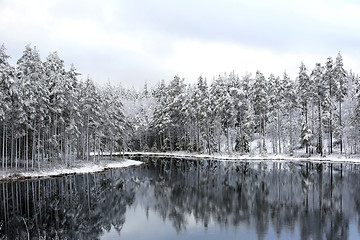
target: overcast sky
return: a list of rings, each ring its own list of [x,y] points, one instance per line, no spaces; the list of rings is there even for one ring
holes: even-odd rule
[[[146,80],[150,85],[163,79],[169,82],[176,74],[185,78],[187,82],[195,82],[201,74],[211,80],[220,74],[234,70],[241,76],[248,72],[262,71],[267,77],[270,73],[281,76],[285,69],[292,78],[296,78],[301,61],[311,70],[317,62],[325,63],[328,56],[335,58],[339,50],[343,55],[345,68],[360,72],[360,3],[356,0],[328,0],[324,1],[308,0],[262,0],[258,1],[224,0],[183,0],[179,1],[159,0],[35,0],[0,0],[0,44],[4,43],[14,65],[28,43],[38,48],[44,61],[49,52],[57,51],[68,69],[72,62],[82,74],[82,78],[89,76],[96,82],[103,83],[108,81],[126,86],[142,87]]]

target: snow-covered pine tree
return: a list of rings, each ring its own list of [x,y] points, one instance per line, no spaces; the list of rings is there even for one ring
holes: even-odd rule
[[[182,122],[184,115],[184,110],[182,106],[185,100],[185,94],[186,86],[184,83],[184,79],[176,75],[167,87],[167,104],[165,110],[170,118],[170,121],[167,127],[168,136],[169,140],[170,151],[177,150],[181,150],[185,148],[184,142],[182,138],[184,129]]]
[[[313,138],[313,133],[309,125],[309,105],[312,104],[311,98],[312,98],[311,86],[313,85],[310,78],[307,73],[307,69],[305,65],[301,62],[301,64],[299,68],[299,74],[297,80],[298,84],[297,87],[297,91],[299,102],[300,105],[302,110],[302,114],[300,140],[302,146],[305,146],[305,150],[307,154],[310,154],[310,150],[309,148]]]
[[[209,88],[206,79],[201,76],[198,79],[197,84],[193,87],[189,87],[188,96],[188,100],[190,103],[190,105],[185,105],[184,107],[187,114],[187,121],[191,121],[186,124],[193,126],[193,131],[189,134],[193,135],[193,143],[196,144],[192,147],[193,151],[202,152],[207,151],[210,155],[214,150],[214,144],[213,133],[214,129],[212,124],[213,120],[212,110],[210,104],[210,99]]]
[[[251,93],[251,101],[254,112],[255,132],[256,133],[260,135],[262,139],[262,145],[260,149],[261,152],[266,152],[266,145],[265,138],[266,140],[265,132],[267,120],[268,107],[267,84],[266,80],[263,74],[259,71],[256,72],[255,80],[252,86]]]
[[[316,63],[316,65],[312,72],[310,77],[311,77],[314,84],[313,88],[314,90],[314,98],[315,102],[317,105],[317,115],[318,113],[317,123],[318,127],[317,132],[317,149],[316,147],[317,153],[319,153],[322,157],[323,155],[323,127],[322,125],[323,103],[326,97],[326,90],[324,82],[324,69],[321,65],[320,63]]]
[[[219,75],[217,79],[213,81],[210,87],[211,103],[213,107],[212,112],[213,110],[213,118],[214,134],[218,152],[221,152],[221,148],[222,146],[221,141],[223,132],[226,138],[226,119],[224,119],[227,109],[226,110],[227,105],[231,104],[229,98],[230,98],[225,81],[224,77]]]
[[[333,149],[333,112],[335,108],[334,97],[334,95],[336,91],[336,84],[334,76],[333,63],[332,57],[328,57],[325,65],[324,76],[324,83],[326,91],[325,93],[325,97],[323,103],[323,112],[324,110],[323,118],[324,124],[324,129],[328,135],[327,140],[328,138],[328,153],[332,155]]]
[[[335,81],[335,95],[334,93],[335,98],[338,103],[338,107],[335,130],[335,134],[338,139],[340,146],[340,152],[342,155],[343,149],[343,131],[344,125],[343,121],[342,104],[343,103],[348,91],[348,86],[347,88],[348,82],[348,78],[347,73],[344,69],[343,66],[343,62],[341,53],[339,52],[336,59],[335,64],[333,71],[333,77]]]
[[[288,118],[288,124],[289,146],[289,151],[290,155],[293,155],[294,151],[294,143],[293,139],[294,133],[294,114],[298,105],[298,101],[296,92],[294,91],[296,90],[295,83],[291,80],[290,79],[286,72],[284,72],[283,79],[281,80],[281,84],[284,89],[281,96],[282,96],[283,107]]]
[[[348,80],[349,86],[349,94],[352,99],[345,99],[352,104],[347,105],[344,110],[345,116],[350,112],[351,113],[350,117],[350,121],[348,125],[349,126],[345,126],[345,132],[347,136],[347,144],[349,148],[348,153],[351,154],[356,154],[358,151],[358,145],[360,129],[360,80],[359,76],[354,73],[350,71]]]
[[[167,140],[167,128],[170,124],[170,119],[169,112],[166,111],[167,107],[167,97],[166,86],[164,81],[160,81],[162,82],[154,89],[154,93],[153,94],[156,100],[157,105],[155,106],[153,117],[150,123],[150,128],[154,130],[154,132],[157,132],[159,137],[158,141],[159,145],[161,151],[165,151],[169,149],[168,147]]]
[[[8,148],[8,125],[10,120],[11,104],[11,89],[14,82],[14,69],[10,65],[8,61],[9,57],[6,53],[6,49],[4,45],[1,45],[0,48],[0,108],[1,140],[1,160],[2,168],[7,170]]]
[[[109,150],[110,154],[110,158],[112,159],[112,155],[116,146],[118,142],[123,141],[123,137],[122,133],[125,131],[125,127],[123,109],[122,103],[120,99],[120,96],[114,87],[109,83],[105,87],[101,93],[102,97],[101,108],[102,118],[101,116],[102,125],[101,123],[102,133],[102,145],[105,150]]]
[[[72,64],[69,71],[67,71],[65,76],[63,88],[64,94],[64,108],[62,112],[64,121],[64,128],[62,134],[63,143],[64,147],[63,154],[63,160],[67,165],[71,165],[73,161],[73,153],[75,150],[79,141],[80,132],[78,128],[80,124],[79,101],[79,83],[77,78],[80,74],[76,70],[75,66]]]
[[[226,142],[227,152],[229,155],[233,149],[233,144],[231,138],[231,130],[235,128],[236,120],[236,116],[234,100],[235,95],[232,96],[231,93],[232,93],[231,89],[234,81],[236,81],[236,77],[234,73],[232,73],[228,76],[229,77],[225,76],[224,81],[224,93],[221,97],[220,99],[221,107],[221,123],[222,129],[226,138]]]
[[[282,110],[283,96],[284,86],[282,85],[279,77],[276,77],[271,73],[268,79],[268,87],[269,109],[269,121],[268,128],[270,128],[269,132],[273,139],[273,153],[280,153],[281,155],[282,149],[281,145],[282,139],[281,135],[282,129]]]
[[[81,154],[81,158],[83,159],[90,160],[90,151],[96,152],[98,145],[99,129],[101,122],[101,114],[100,110],[101,102],[101,98],[99,92],[91,79],[87,78],[84,82],[80,82],[79,105],[79,110],[81,118],[80,130],[81,140]]]
[[[39,167],[40,159],[40,155],[43,155],[44,149],[44,142],[45,134],[44,129],[45,125],[49,120],[48,113],[49,97],[46,79],[44,76],[44,67],[37,49],[27,45],[22,55],[17,62],[16,74],[22,86],[22,95],[24,103],[24,109],[27,119],[25,129],[25,153],[26,165],[29,169],[29,155],[31,155],[31,166],[33,169],[36,159]]]
[[[199,151],[200,144],[198,144],[199,140],[200,131],[199,130],[199,123],[198,123],[196,114],[195,109],[198,105],[197,90],[195,86],[196,85],[193,85],[189,84],[186,89],[186,94],[185,92],[186,97],[184,102],[183,105],[183,111],[184,117],[182,121],[183,121],[184,125],[183,124],[184,130],[184,136],[183,136],[185,144],[184,146],[184,150],[189,151]]]
[[[250,153],[250,145],[252,132],[252,128],[253,128],[251,119],[250,110],[250,105],[248,97],[249,93],[248,90],[248,86],[251,76],[247,75],[241,80],[237,77],[230,91],[235,109],[236,118],[235,125],[236,134],[235,146],[235,150],[241,153]]]
[[[63,86],[65,85],[66,73],[63,60],[60,59],[56,51],[49,54],[45,62],[44,61],[45,75],[48,83],[49,99],[49,110],[50,124],[47,130],[49,134],[48,142],[49,146],[48,153],[50,162],[53,162],[63,160],[64,138],[63,140],[61,134],[64,130],[64,124],[65,122],[63,113],[65,106],[65,92]]]

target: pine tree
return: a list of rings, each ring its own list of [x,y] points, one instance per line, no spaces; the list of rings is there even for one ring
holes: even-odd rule
[[[63,156],[65,164],[72,165],[72,156],[79,139],[80,132],[78,128],[80,123],[79,102],[79,83],[77,77],[80,74],[76,72],[76,68],[71,64],[70,70],[65,73],[64,86],[63,84],[64,98],[64,107],[62,111],[64,122],[64,127],[62,137],[64,144]]]
[[[213,123],[215,131],[213,135],[216,135],[217,149],[218,152],[221,152],[221,139],[223,132],[225,136],[227,136],[226,132],[227,124],[226,114],[228,109],[227,108],[230,104],[229,94],[227,90],[227,86],[226,86],[224,77],[220,76],[211,84],[210,92],[211,98],[211,104],[213,107],[213,119],[214,123]],[[229,141],[227,141],[227,149],[229,152]]]
[[[336,84],[334,76],[333,63],[332,57],[328,57],[325,67],[324,76],[324,82],[326,91],[325,98],[323,102],[324,116],[324,125],[326,128],[328,135],[328,151],[330,155],[333,151],[333,111],[335,107],[334,101],[334,97],[336,90]]]
[[[342,103],[344,102],[344,98],[346,97],[348,90],[347,86],[348,78],[347,74],[343,67],[343,62],[341,54],[340,55],[340,51],[337,56],[333,72],[333,77],[335,81],[335,96],[336,100],[338,103],[337,125],[335,131],[336,136],[339,138],[340,148],[340,152],[342,155],[343,149],[343,132],[344,124],[342,118]]]
[[[236,83],[231,90],[231,94],[233,98],[234,104],[236,111],[235,110],[236,116],[236,124],[235,124],[237,135],[236,137],[235,150],[241,153],[250,153],[250,145],[253,125],[250,113],[249,92],[248,85],[251,77],[248,75],[241,79],[241,81],[237,79]]]
[[[50,161],[60,161],[63,157],[64,141],[65,140],[61,138],[61,134],[64,128],[65,119],[64,121],[63,111],[65,107],[65,92],[63,88],[65,84],[66,73],[63,60],[60,59],[56,51],[49,54],[44,64],[45,70],[45,76],[48,82],[49,100],[49,109],[50,125],[47,131],[50,133],[48,142],[50,147],[48,152]]]
[[[259,134],[262,138],[263,142],[261,151],[265,151],[266,153],[265,136],[265,132],[267,119],[268,107],[267,88],[267,84],[265,78],[261,72],[257,71],[256,73],[255,80],[254,84],[252,85],[251,94],[251,101],[254,112],[255,128],[255,132]]]
[[[234,110],[235,105],[234,103],[233,96],[231,96],[231,92],[235,93],[233,92],[235,91],[231,91],[231,82],[232,82],[234,78],[230,74],[230,77],[226,79],[227,80],[223,82],[224,84],[224,94],[222,94],[220,99],[219,99],[221,111],[220,113],[221,123],[222,129],[226,138],[227,153],[230,154],[232,150],[231,131],[235,126],[236,117],[235,108]]]
[[[282,105],[284,101],[283,98],[284,86],[282,85],[279,77],[275,77],[272,73],[269,77],[268,82],[269,109],[270,114],[269,116],[270,128],[272,124],[273,125],[276,125],[271,128],[271,133],[272,131],[274,136],[275,135],[276,140],[273,140],[273,152],[276,153],[280,153],[281,155],[282,150],[281,145],[282,115]]]
[[[101,118],[101,123],[103,143],[102,144],[104,148],[110,151],[110,157],[112,160],[112,154],[116,146],[116,143],[123,140],[122,132],[124,132],[125,128],[124,120],[123,107],[122,103],[120,99],[120,95],[116,92],[114,87],[109,84],[108,83],[101,93],[102,97],[101,108],[102,117]]]
[[[157,105],[154,110],[154,114],[152,119],[150,123],[150,128],[154,130],[154,131],[158,133],[160,149],[164,152],[167,148],[166,139],[167,139],[166,134],[166,130],[167,128],[170,124],[170,117],[166,111],[167,101],[166,86],[164,81],[162,81],[156,89],[155,87],[154,93],[153,93],[157,103]]]
[[[314,99],[317,105],[318,117],[317,121],[318,127],[317,132],[318,136],[317,147],[317,153],[319,153],[322,157],[323,155],[323,128],[322,124],[323,104],[324,100],[325,102],[326,94],[326,90],[324,82],[324,69],[319,62],[318,64],[317,62],[315,69],[312,71],[311,76],[312,80],[314,83]]]
[[[350,153],[352,153],[356,154],[357,152],[356,141],[357,143],[359,139],[360,127],[360,80],[359,76],[355,76],[355,74],[350,72],[349,77],[349,83],[351,83],[351,88],[349,88],[349,92],[350,91],[352,96],[351,99],[354,106],[351,110],[352,114],[351,114],[349,127],[348,127],[350,131],[348,131],[348,140],[350,147]],[[351,141],[356,144],[351,144],[350,141]]]
[[[294,151],[294,145],[293,138],[294,134],[293,131],[294,125],[293,127],[294,118],[293,116],[298,104],[297,101],[297,96],[295,90],[295,85],[293,81],[292,82],[285,71],[284,74],[281,84],[283,86],[284,90],[283,89],[283,94],[281,94],[284,108],[289,119],[288,132],[289,130],[289,149],[290,155],[293,155]]]
[[[9,116],[11,111],[11,89],[14,82],[14,69],[10,65],[8,61],[10,57],[5,53],[6,49],[4,45],[1,45],[0,50],[0,117],[1,131],[1,140],[2,138],[1,144],[2,146],[0,150],[2,154],[1,153],[2,165],[2,170],[7,169],[7,163],[8,153],[7,149],[8,141],[8,123],[10,120]]]
[[[16,75],[22,85],[22,94],[24,101],[24,109],[27,116],[26,130],[26,154],[31,155],[31,165],[33,169],[36,159],[37,161],[38,168],[40,168],[40,156],[44,159],[45,145],[45,126],[50,122],[49,109],[49,91],[47,79],[45,77],[45,67],[42,62],[38,51],[35,46],[33,49],[29,44],[24,49],[23,54],[17,62]],[[28,159],[28,155],[26,155],[27,169],[29,166]]]
[[[98,146],[100,134],[101,114],[100,110],[101,102],[101,98],[99,92],[90,78],[87,78],[85,81],[80,83],[79,102],[79,109],[81,118],[80,122],[81,132],[81,151],[82,155],[81,158],[88,160],[90,159],[90,152],[92,151],[95,153]]]
[[[195,131],[197,147],[196,150],[197,152],[203,148],[208,150],[207,151],[210,155],[214,149],[213,131],[212,120],[212,110],[210,107],[210,101],[209,90],[206,79],[200,76],[197,83],[193,97],[192,107],[194,110]]]
[[[184,115],[184,110],[182,106],[185,100],[185,91],[186,87],[184,83],[184,79],[183,79],[176,75],[170,83],[167,88],[167,105],[165,109],[167,111],[170,118],[170,123],[168,127],[168,133],[170,148],[171,151],[184,149],[185,145],[182,138],[183,131],[182,122]]]
[[[305,147],[306,153],[310,155],[310,152],[309,147],[312,141],[313,132],[312,131],[310,127],[308,122],[309,116],[309,105],[311,104],[311,100],[312,96],[311,87],[313,84],[311,81],[310,77],[308,76],[306,66],[301,62],[298,78],[298,84],[297,91],[299,98],[299,102],[301,106],[302,110],[302,117],[303,115],[302,124],[300,137],[300,141],[303,147],[304,145]]]

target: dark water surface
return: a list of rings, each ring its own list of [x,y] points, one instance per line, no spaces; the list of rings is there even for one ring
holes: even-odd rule
[[[155,158],[141,158],[149,163],[143,166],[112,170],[96,174],[88,174],[47,179],[0,183],[0,239],[194,239],[360,239],[360,165],[350,164],[271,162],[245,162]]]

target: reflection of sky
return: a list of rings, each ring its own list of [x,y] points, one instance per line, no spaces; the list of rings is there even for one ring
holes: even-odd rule
[[[256,233],[256,229],[249,229],[247,225],[242,225],[238,228],[230,227],[226,228],[215,225],[213,221],[210,222],[207,229],[205,229],[201,222],[197,223],[192,215],[187,215],[187,222],[186,229],[178,233],[176,231],[170,222],[166,218],[165,222],[157,213],[149,209],[148,220],[147,218],[145,209],[138,205],[138,206],[134,208],[132,207],[127,209],[125,223],[120,233],[120,234],[112,227],[110,231],[105,233],[101,238],[102,240],[125,239],[139,240],[142,239],[156,240],[165,239],[205,239],[209,240],[214,239],[259,239]],[[298,226],[296,226],[293,233],[285,229],[278,236],[270,222],[267,234],[261,239],[294,239],[294,236],[299,236],[299,231]],[[356,224],[350,224],[350,239],[356,239],[356,232],[352,233],[356,228]],[[352,235],[355,238],[351,238]]]
[[[310,177],[314,183],[308,190],[308,206],[305,208],[305,197],[301,183],[304,177],[302,172],[297,164],[284,164],[276,162],[260,162],[249,165],[253,177],[258,171],[264,174],[260,178],[251,179],[255,182],[246,182],[245,185],[256,185],[261,181],[268,182],[269,191],[265,196],[267,204],[265,209],[258,206],[251,206],[248,221],[242,221],[234,225],[232,217],[226,218],[215,214],[226,214],[222,211],[222,206],[226,209],[226,200],[219,196],[228,192],[215,189],[209,193],[220,199],[202,198],[202,206],[208,208],[209,223],[205,229],[204,224],[204,213],[199,215],[201,220],[196,221],[196,215],[195,205],[191,205],[199,199],[192,199],[194,193],[187,187],[193,184],[190,180],[194,174],[191,168],[185,173],[177,175],[175,171],[164,176],[165,181],[160,181],[154,184],[155,179],[143,178],[136,189],[135,200],[125,213],[125,222],[119,234],[113,227],[109,232],[105,232],[101,239],[225,239],[301,239],[301,237],[308,239],[358,239],[358,225],[359,217],[358,212],[354,208],[354,204],[358,201],[355,192],[348,189],[355,186],[351,182],[358,182],[358,172],[351,172],[353,165],[344,165],[343,170],[346,181],[340,181],[339,164],[333,164],[334,183],[330,185],[330,166],[324,163],[321,178],[315,167],[310,172]],[[220,165],[216,164],[217,170],[221,171],[220,175],[211,168],[205,170],[215,174],[214,179],[223,178],[223,170],[230,166],[235,167],[234,163],[227,161]],[[333,204],[330,209],[328,189],[332,186],[332,198]],[[322,191],[322,214],[318,210],[319,205],[318,198]],[[234,181],[238,173],[230,170],[228,177]],[[262,204],[264,202],[249,198],[249,204]],[[215,204],[218,210],[211,209],[211,204],[206,205],[207,200]],[[235,203],[240,195],[228,195]],[[229,215],[237,215],[234,211],[239,208],[231,208]],[[287,209],[288,205],[278,208],[278,205],[289,203],[292,209]],[[189,208],[184,203],[188,201],[193,208]],[[165,220],[161,217],[161,212],[167,216]],[[236,186],[236,182],[229,182],[231,186]],[[184,191],[179,193],[178,189],[183,187]],[[180,199],[184,193],[188,198]],[[167,181],[170,174],[173,181]],[[289,174],[289,169],[293,169],[293,174]],[[292,211],[301,210],[293,215]],[[290,179],[295,184],[290,186]],[[290,188],[294,199],[289,194]],[[174,224],[179,224],[176,228],[181,230],[177,231]],[[320,213],[324,218],[318,219]],[[282,189],[281,194],[279,189],[279,185]],[[190,210],[194,214],[188,214]],[[261,217],[257,214],[261,211]],[[322,187],[320,192],[319,183]],[[201,178],[206,176],[200,174]],[[342,215],[339,220],[340,211]],[[203,211],[204,207],[198,210]],[[258,234],[264,232],[262,236]]]

